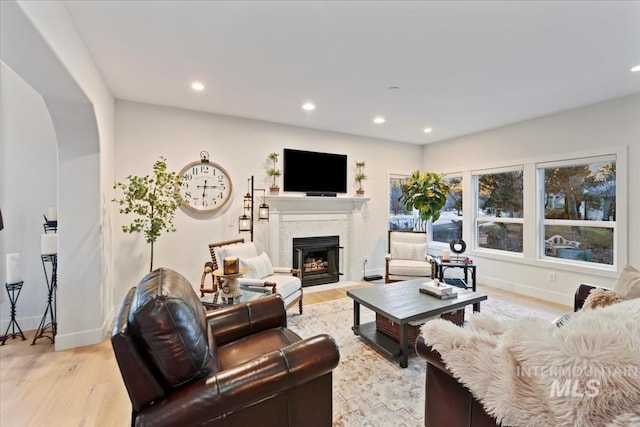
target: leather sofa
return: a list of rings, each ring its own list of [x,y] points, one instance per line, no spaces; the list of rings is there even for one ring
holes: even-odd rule
[[[417,337],[415,350],[417,354],[426,360],[425,399],[425,427],[433,427],[452,426],[461,427],[465,426],[476,427],[493,427],[499,425],[495,419],[486,413],[482,405],[478,402],[467,388],[457,381],[446,368],[440,354],[425,342],[421,335]],[[574,311],[581,309],[589,293],[598,286],[581,284],[575,292],[574,301]],[[564,317],[554,321],[560,323]]]
[[[111,339],[113,350],[132,404],[132,426],[182,426],[201,425],[226,427],[253,425],[278,427],[289,426],[332,426],[332,372],[339,362],[338,346],[332,337],[325,334],[303,339],[287,328],[287,320],[284,302],[280,296],[272,295],[247,303],[206,312],[190,283],[177,272],[159,268],[145,276],[139,284],[128,292],[115,322]]]

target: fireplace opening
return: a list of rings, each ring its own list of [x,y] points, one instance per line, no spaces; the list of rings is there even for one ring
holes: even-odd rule
[[[339,250],[340,252],[339,236],[318,236],[320,237],[297,238],[293,238],[293,267],[301,270],[302,275],[301,279],[303,287],[338,282],[341,274],[339,271]]]

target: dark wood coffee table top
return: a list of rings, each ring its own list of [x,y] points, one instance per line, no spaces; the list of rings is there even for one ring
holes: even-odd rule
[[[395,322],[402,324],[449,312],[471,304],[478,303],[487,299],[487,295],[467,290],[459,290],[457,298],[441,299],[419,292],[420,285],[428,280],[424,278],[386,284],[380,284],[348,291],[347,295],[356,302]]]
[[[480,302],[487,299],[486,295],[468,290],[459,290],[456,298],[442,299],[422,293],[418,290],[427,278],[417,279],[387,284],[382,284],[348,291],[346,295],[354,300],[354,322],[352,328],[354,333],[387,356],[399,359],[400,367],[404,368],[408,367],[408,357],[410,350],[408,341],[409,321],[424,321],[428,318],[459,309],[467,305],[474,304],[479,308]],[[396,340],[377,330],[376,321],[360,325],[360,309],[361,305],[398,324],[400,339]]]

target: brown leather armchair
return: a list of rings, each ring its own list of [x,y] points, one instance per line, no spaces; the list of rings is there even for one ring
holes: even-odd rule
[[[487,414],[482,406],[473,396],[470,391],[453,377],[444,364],[440,354],[430,346],[419,336],[416,341],[416,353],[426,360],[425,403],[425,427],[434,427],[452,426],[461,427],[497,427],[496,420]]]
[[[454,426],[493,427],[498,425],[496,419],[488,415],[481,404],[476,400],[468,389],[459,382],[448,370],[442,360],[440,353],[425,342],[421,335],[417,337],[415,350],[419,356],[426,360],[425,405],[425,427]],[[577,311],[581,309],[589,293],[597,286],[582,283],[575,292],[574,301],[574,310]],[[571,313],[553,321],[560,327],[564,322],[570,318]]]
[[[206,312],[190,283],[182,275],[167,269],[158,269],[148,274],[139,284],[128,292],[114,326],[111,341],[120,370],[132,404],[132,425],[175,426],[203,425],[214,426],[332,426],[332,371],[339,363],[339,350],[333,338],[323,334],[304,340],[286,327],[286,311],[281,297],[273,295],[248,303]]]

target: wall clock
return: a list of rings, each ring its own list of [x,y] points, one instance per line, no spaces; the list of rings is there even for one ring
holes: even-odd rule
[[[183,179],[179,192],[184,206],[195,212],[210,213],[217,211],[223,207],[229,200],[232,194],[232,183],[228,172],[221,166],[209,160],[209,153],[203,150],[200,154],[200,160],[189,163],[179,173]]]

